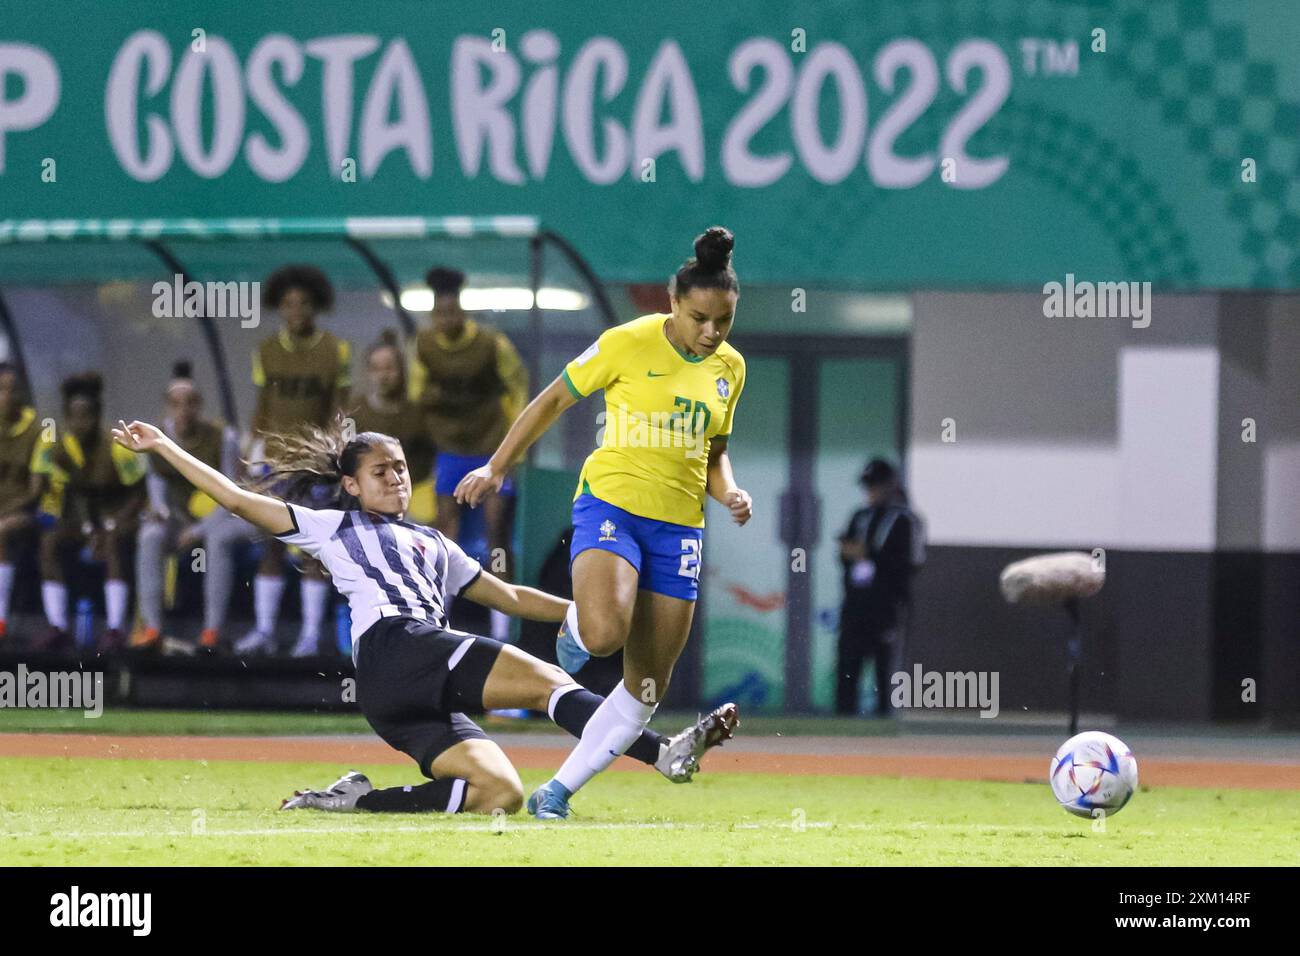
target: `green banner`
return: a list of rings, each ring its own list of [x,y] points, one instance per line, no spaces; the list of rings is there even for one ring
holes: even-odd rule
[[[1061,0],[1005,0],[806,3],[801,10],[773,0],[719,7],[670,0],[592,3],[294,2],[121,2],[8,3],[0,24],[0,241],[19,232],[25,220],[216,217],[533,216],[570,239],[603,277],[635,281],[662,281],[689,252],[691,237],[715,221],[735,230],[741,281],[876,288],[1040,286],[1070,273],[1091,279],[1149,281],[1159,288],[1295,286],[1299,281],[1300,191],[1293,186],[1300,136],[1300,75],[1293,67],[1300,6],[1286,0],[1084,3]]]

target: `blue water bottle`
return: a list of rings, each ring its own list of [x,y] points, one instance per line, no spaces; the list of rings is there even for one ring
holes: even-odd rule
[[[350,658],[352,649],[350,608],[346,601],[337,601],[336,606],[336,640],[338,651],[342,656]]]
[[[89,598],[82,597],[76,604],[75,629],[74,635],[76,645],[80,648],[91,648],[94,643],[94,602]]]

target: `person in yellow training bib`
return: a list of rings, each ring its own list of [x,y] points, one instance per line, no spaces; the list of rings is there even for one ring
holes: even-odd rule
[[[456,489],[457,500],[474,506],[499,488],[507,472],[570,405],[598,390],[605,392],[606,418],[601,443],[584,464],[574,501],[571,561],[575,600],[556,645],[562,666],[574,673],[591,655],[606,656],[624,648],[624,678],[588,722],[578,744],[554,777],[529,797],[528,810],[539,819],[566,819],[570,796],[627,749],[649,721],[667,689],[671,673],[688,636],[698,588],[706,495],[727,506],[738,525],[752,517],[751,496],[737,486],[726,450],[737,405],[745,384],[745,362],[728,342],[740,289],[731,261],[734,236],[716,225],[695,239],[695,255],[680,267],[669,284],[671,314],[650,314],[606,331],[523,411],[486,465],[469,472]],[[730,736],[737,722],[735,705],[725,705],[701,725],[698,752]]]
[[[336,414],[348,406],[351,387],[351,344],[319,327],[323,315],[333,309],[336,294],[329,278],[317,267],[305,264],[289,264],[274,271],[263,284],[263,304],[278,311],[282,326],[279,333],[262,341],[253,356],[252,382],[257,388],[257,402],[251,424],[252,438],[248,458],[254,477],[262,470],[261,460],[274,458],[273,437],[304,425],[326,428]],[[277,652],[275,632],[284,589],[287,549],[282,540],[267,536],[253,586],[255,627],[233,645],[237,656]],[[298,638],[289,653],[296,659],[318,655],[330,588],[321,564],[311,557],[302,557],[300,583],[301,626]]]
[[[510,339],[503,332],[469,318],[461,303],[467,279],[463,271],[436,265],[425,276],[434,297],[431,325],[419,330],[410,346],[408,375],[410,395],[425,414],[430,437],[437,448],[435,485],[437,529],[454,540],[460,540],[460,507],[453,490],[470,470],[484,465],[526,403],[529,389],[528,373]],[[495,566],[498,556],[504,561],[497,571],[506,580],[513,580],[514,566],[512,536],[514,488],[508,475],[496,495],[486,504],[484,517],[487,545]],[[509,616],[491,611],[491,635],[498,640],[509,639]]]
[[[50,630],[30,648],[37,653],[65,653],[75,650],[68,619],[67,573],[76,565],[76,554],[105,565],[104,597],[107,627],[95,645],[98,654],[113,654],[125,649],[130,577],[129,548],[137,533],[140,514],[146,502],[146,460],[113,442],[110,434],[103,426],[103,381],[99,372],[89,371],[66,378],[61,385],[63,415],[50,442],[39,442],[31,471],[39,476],[44,490],[39,509],[48,517],[37,519],[45,529],[39,545],[42,601]]]
[[[42,481],[32,470],[32,464],[39,454],[45,427],[36,411],[29,403],[29,391],[19,368],[11,362],[0,361],[0,647],[5,643],[11,598],[17,572],[17,558],[38,544],[37,504],[42,496]]]

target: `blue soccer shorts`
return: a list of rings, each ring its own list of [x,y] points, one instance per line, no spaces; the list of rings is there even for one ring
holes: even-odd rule
[[[436,459],[435,494],[451,496],[462,479],[471,471],[487,464],[490,459],[490,455],[474,456],[465,456],[439,452]],[[499,493],[503,497],[514,496],[514,487],[511,480],[508,476],[503,483]]]
[[[583,494],[573,503],[573,533],[570,565],[582,551],[593,548],[611,551],[626,559],[639,573],[639,589],[691,601],[696,600],[701,566],[702,529],[637,516],[589,494]]]

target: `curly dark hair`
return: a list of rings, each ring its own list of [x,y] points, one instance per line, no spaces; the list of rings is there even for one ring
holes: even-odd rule
[[[0,376],[11,373],[14,377],[18,393],[25,402],[28,398],[28,388],[21,370],[15,363],[8,361],[0,361]]]
[[[63,380],[60,387],[63,403],[65,410],[75,398],[84,398],[90,401],[98,411],[102,408],[103,379],[101,375],[94,371],[87,371],[69,376]]]
[[[425,278],[427,283],[436,295],[449,295],[458,296],[466,283],[466,276],[464,272],[452,268],[441,266],[433,266],[426,274]]]
[[[329,311],[333,306],[335,299],[334,289],[324,272],[317,267],[305,264],[290,264],[282,267],[273,272],[264,282],[262,298],[263,304],[271,308],[278,308],[286,293],[293,288],[301,289],[309,296],[316,309],[321,312]]]

